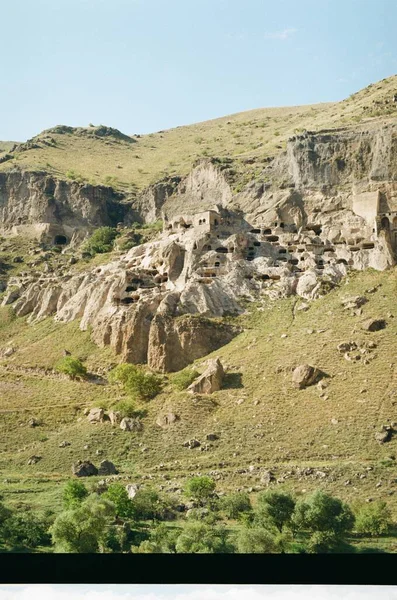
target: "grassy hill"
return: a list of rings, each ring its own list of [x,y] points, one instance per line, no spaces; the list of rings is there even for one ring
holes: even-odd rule
[[[371,271],[353,274],[338,288],[313,303],[307,311],[297,310],[302,302],[291,299],[249,305],[247,314],[237,319],[245,330],[229,344],[215,353],[228,368],[224,389],[210,396],[196,398],[175,388],[172,375],[165,379],[165,390],[152,401],[136,407],[143,411],[144,430],[139,433],[124,432],[107,424],[89,424],[82,412],[88,406],[110,407],[125,397],[118,385],[93,380],[72,381],[51,371],[65,348],[85,361],[90,372],[103,372],[117,361],[109,349],[101,350],[89,341],[89,332],[79,331],[77,322],[62,326],[49,319],[28,327],[24,319],[14,318],[11,309],[1,308],[0,347],[17,347],[15,354],[0,361],[0,492],[9,504],[58,509],[62,485],[71,475],[71,464],[84,457],[97,464],[105,458],[114,461],[125,480],[142,482],[176,491],[192,473],[211,474],[216,478],[218,489],[226,491],[241,488],[254,493],[267,486],[260,483],[261,469],[271,470],[276,480],[272,485],[304,493],[320,487],[350,501],[387,498],[397,518],[397,504],[395,472],[397,435],[381,446],[374,436],[381,426],[396,421],[397,367],[395,360],[397,317],[394,313],[397,282],[395,269],[384,273]],[[317,385],[298,391],[291,382],[292,368],[306,361],[325,372],[323,391]],[[370,342],[377,346],[366,351],[359,360],[347,360],[337,348],[338,343],[352,340],[362,348]],[[365,295],[368,300],[358,317],[342,307],[342,300],[353,295]],[[362,330],[360,323],[368,317],[381,317],[387,319],[387,328],[378,332],[369,333]],[[164,430],[155,424],[157,416],[170,410],[181,416],[179,421]],[[185,448],[182,443],[194,437],[209,448],[205,451]],[[42,459],[35,465],[26,464],[32,454]],[[217,433],[219,440],[206,442],[208,433]],[[58,446],[64,439],[72,444],[64,449]],[[29,427],[31,417],[41,424],[36,427]]]
[[[179,127],[146,135],[133,134],[129,136],[102,126],[82,128],[58,126],[41,133],[27,144],[18,146],[12,153],[14,158],[0,164],[0,170],[8,170],[16,165],[25,169],[40,169],[56,175],[98,184],[106,184],[127,191],[141,189],[167,175],[186,175],[197,158],[205,156],[228,157],[234,159],[234,167],[242,180],[260,172],[263,159],[282,150],[288,137],[304,130],[317,130],[376,122],[397,117],[397,104],[392,99],[397,90],[397,76],[392,76],[368,87],[340,102],[304,106],[257,109],[187,126]],[[2,149],[9,150],[9,142],[0,142],[0,161]]]

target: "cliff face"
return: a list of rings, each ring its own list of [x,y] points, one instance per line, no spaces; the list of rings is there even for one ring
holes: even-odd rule
[[[114,225],[123,220],[128,208],[126,205],[121,204],[122,196],[110,188],[60,180],[40,171],[35,173],[15,170],[8,172],[0,172],[0,224],[2,233],[19,233],[30,236],[43,238],[50,242],[55,235],[64,235],[68,243],[75,235],[80,236],[96,227],[107,225]]]

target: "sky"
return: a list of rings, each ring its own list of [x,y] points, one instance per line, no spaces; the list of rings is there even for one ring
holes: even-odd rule
[[[397,588],[389,586],[358,586],[280,585],[236,586],[220,585],[214,586],[200,585],[52,585],[15,585],[11,586],[0,586],[0,600],[243,600],[298,600],[355,600],[397,600]]]
[[[397,38],[395,31],[397,4],[395,0],[15,0],[1,4],[0,140],[22,141],[47,128],[60,124],[82,126],[103,124],[117,128],[128,134],[147,133],[261,107],[295,105],[340,100],[367,85],[397,72]]]

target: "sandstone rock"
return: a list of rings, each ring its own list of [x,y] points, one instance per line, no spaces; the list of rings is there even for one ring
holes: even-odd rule
[[[27,464],[29,465],[33,465],[37,463],[41,460],[42,457],[41,456],[33,455],[28,460]]]
[[[78,477],[86,477],[96,475],[98,475],[98,469],[89,461],[79,461],[72,465],[72,473]]]
[[[120,425],[120,429],[124,430],[122,431],[126,431],[137,432],[142,431],[143,427],[143,426],[140,420],[138,419],[130,418],[126,417],[121,420]]]
[[[386,328],[387,324],[387,322],[383,319],[374,319],[372,318],[362,323],[362,329],[366,331],[373,332],[381,330]]]
[[[193,438],[194,439],[189,440],[182,445],[190,449],[193,449],[201,446],[201,444],[198,440]]]
[[[321,374],[320,370],[307,364],[298,366],[294,369],[293,373],[292,380],[296,387],[302,389],[309,386],[313,384],[317,381]]]
[[[217,359],[208,361],[208,365],[204,373],[193,382],[188,388],[191,393],[204,394],[210,394],[221,389],[224,376],[224,369],[219,359]]]
[[[133,499],[137,493],[141,486],[138,484],[127,484],[126,487],[129,499]]]
[[[160,415],[157,417],[156,424],[161,427],[164,428],[174,423],[178,420],[179,420],[179,416],[172,412],[170,412],[164,415]]]
[[[109,475],[118,474],[118,471],[115,466],[111,461],[105,460],[100,463],[100,465],[98,471],[98,475],[102,475],[106,476]]]
[[[104,418],[104,410],[100,408],[92,408],[89,412],[87,416],[87,420],[91,423],[93,423],[102,422]]]
[[[268,470],[264,470],[261,474],[260,481],[261,484],[268,485],[273,481],[275,481],[275,477],[273,473],[272,472]]]
[[[118,411],[108,411],[106,414],[111,424],[112,425],[116,425],[120,423],[121,421],[121,413]]]

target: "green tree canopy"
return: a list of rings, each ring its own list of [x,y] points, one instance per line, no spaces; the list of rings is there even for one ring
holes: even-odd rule
[[[258,503],[255,513],[255,517],[258,522],[263,524],[268,523],[273,525],[281,532],[285,526],[287,526],[291,523],[291,519],[294,512],[295,502],[293,498],[290,494],[276,491],[269,491],[260,494],[258,497]]]

